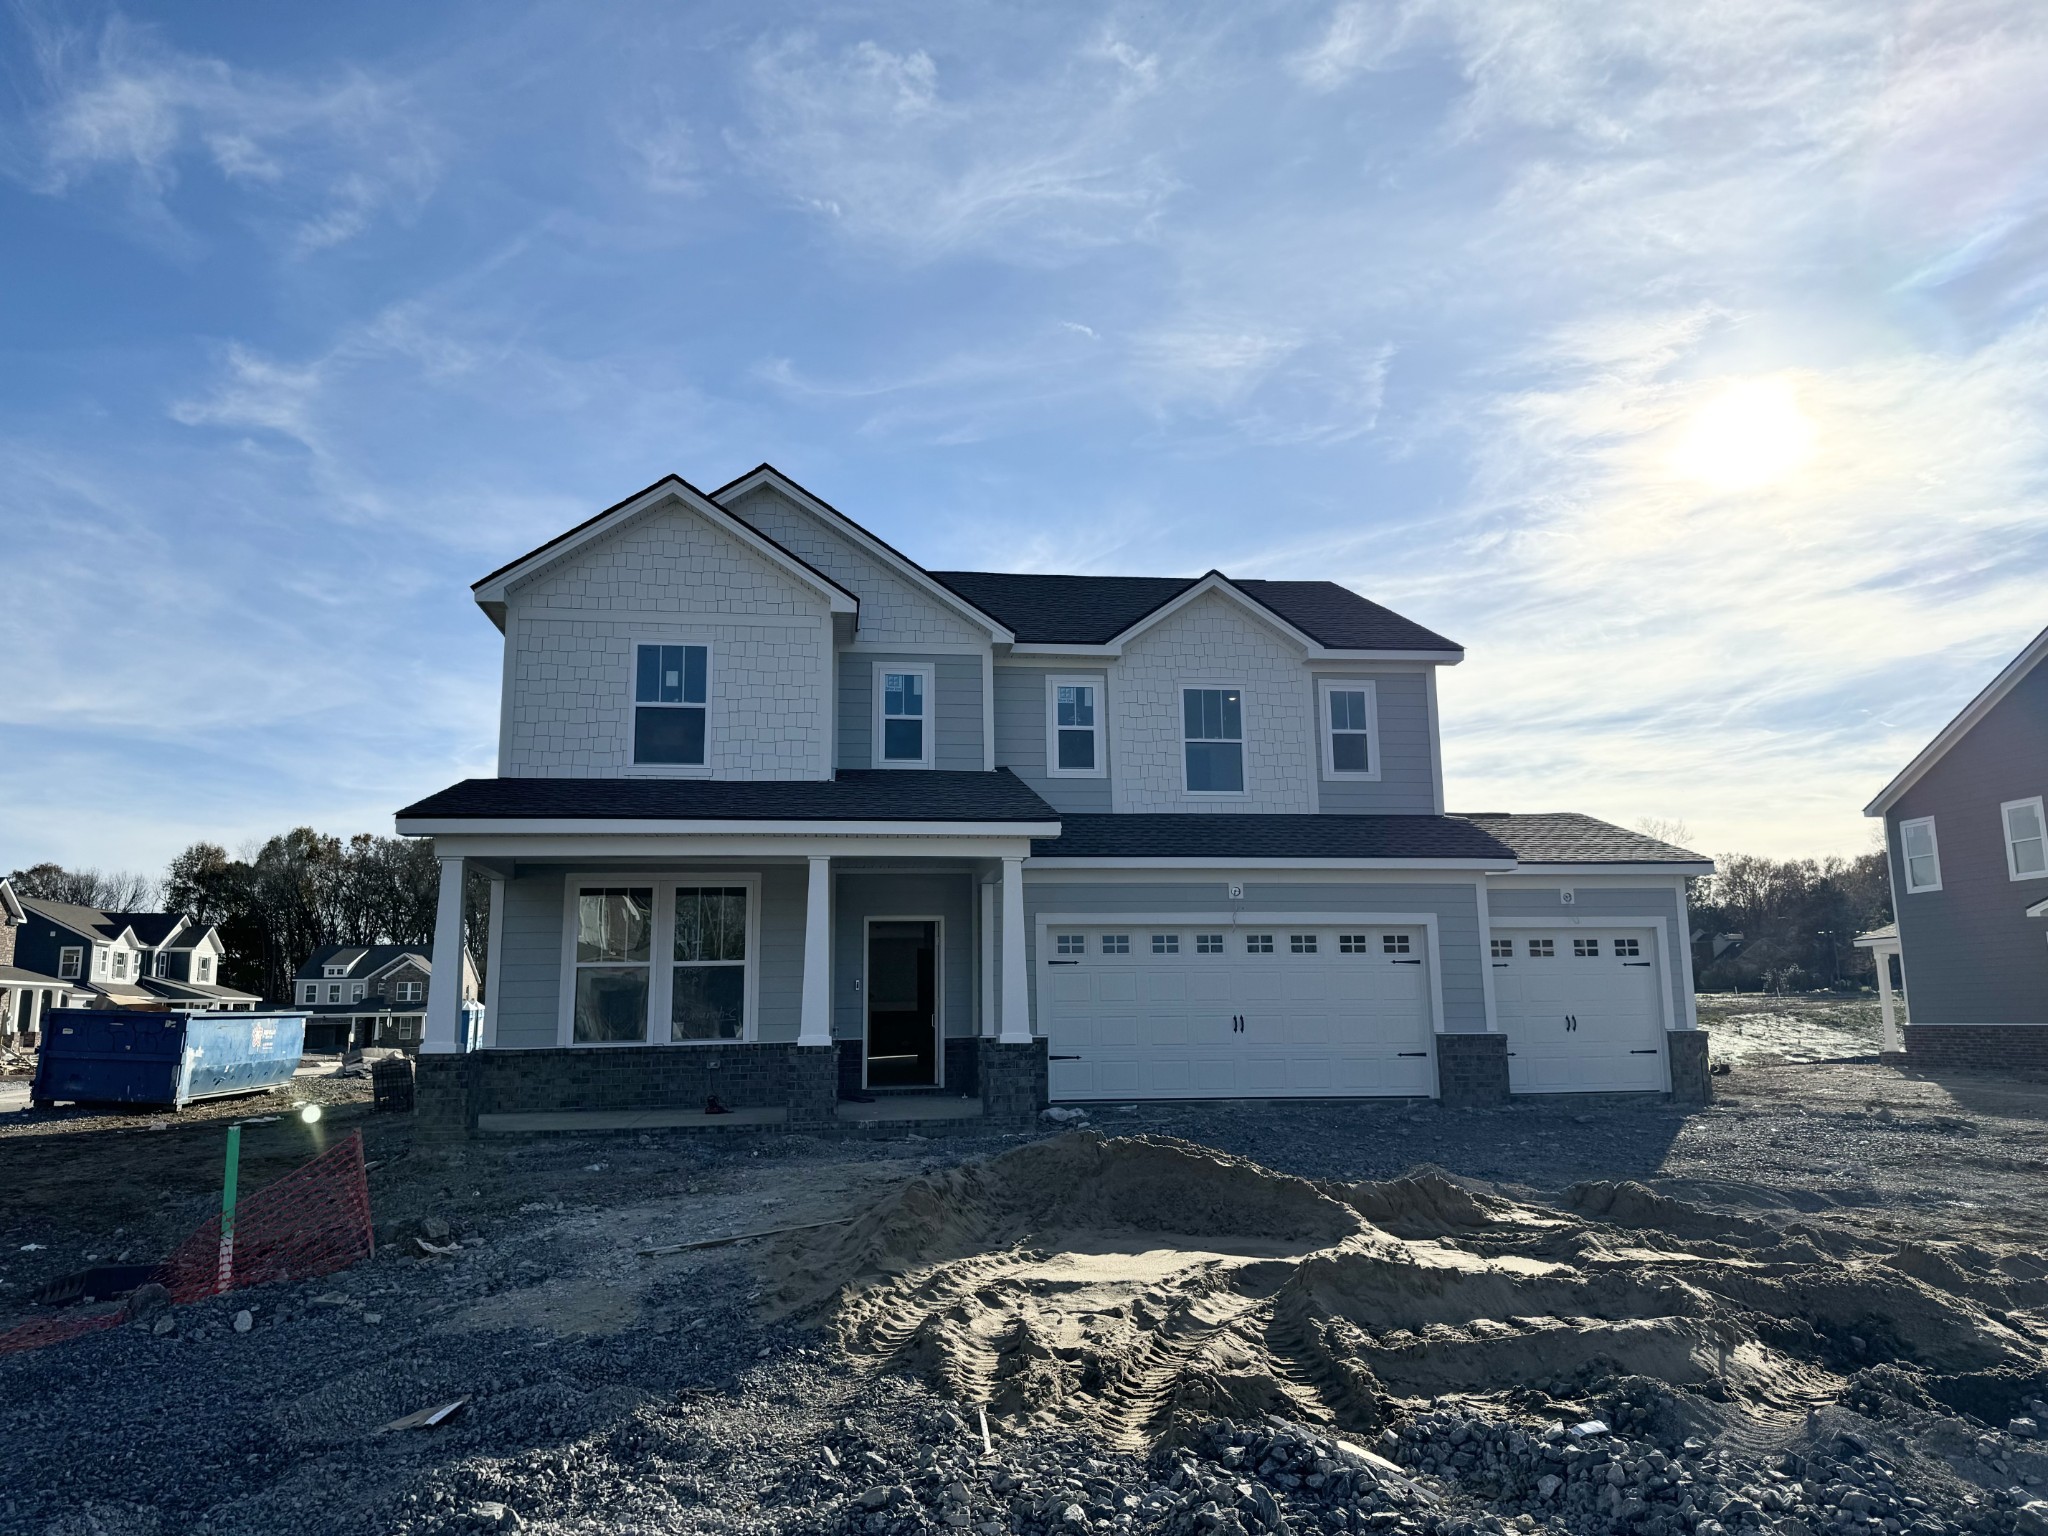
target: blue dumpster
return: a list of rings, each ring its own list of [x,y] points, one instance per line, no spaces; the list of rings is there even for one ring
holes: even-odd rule
[[[47,1014],[30,1096],[38,1108],[58,1101],[155,1105],[182,1108],[193,1100],[279,1089],[289,1085],[302,1055],[305,1019],[303,1014],[230,1012],[188,1015],[120,1010],[59,1010]]]

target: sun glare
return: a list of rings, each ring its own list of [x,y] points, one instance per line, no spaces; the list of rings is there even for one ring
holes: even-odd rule
[[[1731,384],[1698,408],[1686,426],[1673,461],[1679,473],[1722,491],[1754,490],[1783,479],[1803,465],[1813,453],[1815,434],[1811,420],[1801,411],[1792,382],[1784,379],[1762,379]]]

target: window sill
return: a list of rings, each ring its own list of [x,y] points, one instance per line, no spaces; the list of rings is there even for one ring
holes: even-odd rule
[[[627,765],[623,776],[658,778],[692,778],[709,779],[715,775],[709,766],[639,764]]]
[[[1380,782],[1384,776],[1378,772],[1343,772],[1332,770],[1325,770],[1321,778],[1326,782]]]
[[[896,771],[932,771],[934,765],[927,761],[888,761],[884,760],[871,763],[874,768]]]
[[[1248,800],[1251,794],[1250,790],[1226,791],[1200,791],[1185,789],[1181,792],[1185,798],[1200,800]]]

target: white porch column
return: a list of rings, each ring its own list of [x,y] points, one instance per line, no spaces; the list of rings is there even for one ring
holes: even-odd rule
[[[978,882],[980,1035],[994,1039],[998,1033],[997,994],[997,888],[994,882],[982,880]]]
[[[1904,1049],[1903,1034],[1898,1024],[1891,978],[1891,951],[1879,948],[1874,951],[1878,979],[1881,1014],[1881,1051],[1898,1052]]]
[[[459,857],[439,858],[439,889],[432,955],[432,967],[421,1052],[425,1054],[453,1054],[466,1050],[462,1019],[464,955],[463,910],[465,860]]]
[[[1001,912],[1001,1043],[1024,1044],[1031,1040],[1025,948],[1025,924],[1021,866],[1022,856],[1005,856],[1002,861]]]
[[[490,893],[487,929],[487,955],[483,982],[484,998],[483,1045],[487,1048],[495,1048],[499,1013],[498,1004],[503,961],[502,941],[506,879],[493,875],[489,887]]]
[[[808,881],[801,996],[799,1047],[831,1047],[831,977],[830,973],[832,908],[830,856],[808,856]]]

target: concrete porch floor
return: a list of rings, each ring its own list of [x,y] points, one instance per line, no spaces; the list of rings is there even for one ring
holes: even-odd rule
[[[852,1122],[889,1122],[980,1119],[985,1113],[982,1099],[936,1094],[893,1094],[865,1103],[841,1100],[835,1107],[835,1116],[840,1120]]]
[[[637,1110],[546,1111],[478,1114],[476,1129],[479,1135],[549,1132],[588,1132],[705,1127],[727,1127],[781,1125],[787,1121],[787,1109],[776,1107],[737,1108],[724,1115],[708,1115],[701,1111],[665,1108]]]

